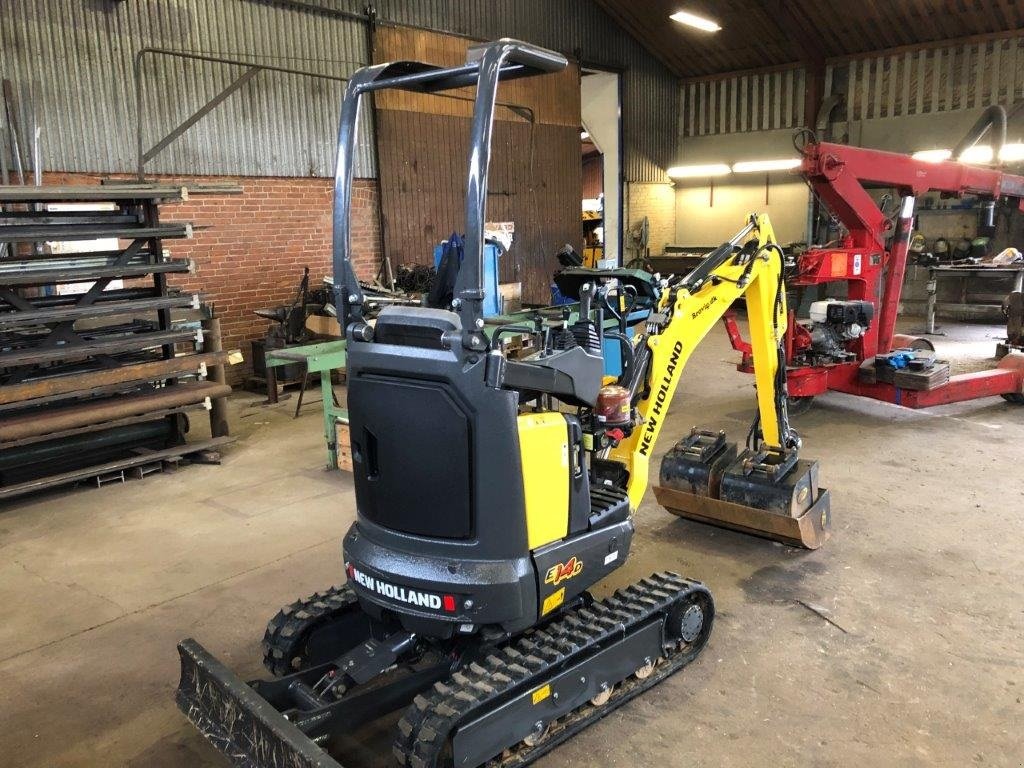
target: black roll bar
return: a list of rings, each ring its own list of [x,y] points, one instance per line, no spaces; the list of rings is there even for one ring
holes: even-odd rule
[[[505,38],[470,47],[465,64],[446,68],[419,62],[402,61],[364,67],[353,74],[346,89],[341,108],[335,176],[332,251],[336,301],[340,319],[348,337],[351,326],[363,323],[363,293],[354,272],[350,257],[351,201],[358,119],[362,96],[367,93],[387,89],[399,89],[429,94],[474,85],[476,89],[471,127],[465,222],[465,257],[455,285],[453,305],[462,322],[465,345],[476,347],[470,340],[483,325],[483,259],[488,170],[491,154],[492,130],[498,85],[502,81],[557,72],[567,67],[567,59],[561,54],[520,41]],[[359,328],[359,338],[366,338],[365,329]]]

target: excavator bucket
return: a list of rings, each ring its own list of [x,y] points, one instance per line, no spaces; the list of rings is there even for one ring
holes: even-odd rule
[[[252,688],[221,663],[193,639],[187,639],[178,644],[181,666],[181,674],[176,700],[179,708],[205,737],[238,768],[344,768]]]
[[[830,493],[818,486],[818,464],[814,461],[797,459],[795,453],[765,449],[737,451],[735,444],[726,441],[724,434],[695,430],[677,443],[662,459],[659,484],[654,489],[655,497],[668,511],[678,516],[775,540],[791,546],[817,549],[829,538],[831,531]]]

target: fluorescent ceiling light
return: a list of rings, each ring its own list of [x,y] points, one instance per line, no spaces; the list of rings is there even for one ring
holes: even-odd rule
[[[950,159],[952,154],[951,150],[945,149],[932,149],[913,152],[912,158],[926,162],[937,163]]]
[[[987,164],[993,161],[993,150],[991,146],[983,145],[976,145],[964,151],[958,159],[962,162],[976,164]],[[1000,160],[1004,162],[1019,162],[1024,159],[1024,143],[1012,143],[1003,145],[1000,155]]]
[[[685,25],[709,32],[716,32],[721,30],[721,26],[716,22],[712,20],[687,11],[678,11],[670,15],[670,19]]]
[[[669,168],[666,173],[671,177],[678,178],[710,177],[726,175],[730,173],[730,167],[722,162],[715,164],[706,164],[677,166]]]
[[[1024,160],[1024,143],[1010,143],[1003,146],[1000,155],[1001,160],[1005,162],[1019,162]]]
[[[991,146],[981,145],[975,145],[965,150],[958,158],[961,162],[972,164],[983,164],[992,162],[993,156],[993,150]]]
[[[737,162],[732,167],[732,171],[736,173],[765,172],[787,170],[799,167],[802,161],[798,158],[787,158],[781,159]]]

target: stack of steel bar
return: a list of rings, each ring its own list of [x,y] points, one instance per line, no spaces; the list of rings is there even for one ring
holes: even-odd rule
[[[164,239],[191,237],[191,224],[159,222],[159,204],[186,200],[184,187],[150,185],[108,186],[0,186],[0,500],[46,487],[95,478],[118,477],[131,467],[140,473],[186,455],[210,457],[212,450],[229,440],[223,402],[230,389],[224,382],[225,353],[220,349],[219,328],[199,294],[168,287],[168,276],[195,271],[191,260],[168,258],[163,247]],[[212,438],[187,444],[188,412],[210,410]]]

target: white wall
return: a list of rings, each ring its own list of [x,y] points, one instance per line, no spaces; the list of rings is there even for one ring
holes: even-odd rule
[[[605,243],[604,259],[614,265],[620,264],[620,236],[622,227],[620,219],[621,186],[620,127],[619,77],[617,73],[600,72],[581,76],[581,119],[584,127],[603,156],[604,220]]]
[[[850,144],[890,151],[910,153],[921,149],[940,148],[952,149],[982,113],[982,108],[928,115],[911,115],[900,117],[870,119],[848,123]],[[1007,143],[1024,142],[1024,121],[1019,117],[1008,124]],[[978,143],[988,144],[992,141],[989,134]]]
[[[769,189],[769,204],[765,204],[764,175],[759,175],[760,183],[742,183],[714,184],[713,205],[708,184],[676,186],[676,243],[682,245],[717,245],[733,236],[745,223],[745,216],[750,213],[768,213],[780,244],[805,240],[808,194],[805,184],[772,173]]]
[[[717,245],[730,237],[743,226],[745,216],[750,213],[768,213],[780,243],[805,241],[809,192],[805,183],[789,171],[769,174],[768,204],[765,203],[765,174],[733,174],[715,179],[713,201],[708,180],[678,180],[676,184],[676,243],[682,245]],[[797,157],[792,142],[792,129],[729,134],[717,136],[696,136],[683,139],[678,165],[733,162]]]
[[[759,174],[733,174],[715,179],[714,206],[710,205],[710,192],[707,180],[678,180],[676,186],[676,242],[680,244],[713,244],[734,233],[746,212],[763,211],[769,214],[781,243],[806,239],[806,224],[809,195],[806,185],[791,174],[777,173],[770,176],[769,205],[764,205],[764,176]],[[837,134],[849,133],[849,144],[903,153],[932,148],[952,148],[981,114],[982,108],[943,113],[876,118],[836,124]],[[792,130],[781,130],[683,138],[678,164],[725,163],[796,156],[792,144]],[[1024,119],[1016,119],[1009,124],[1007,142],[1024,142]],[[990,143],[987,136],[980,143]]]

